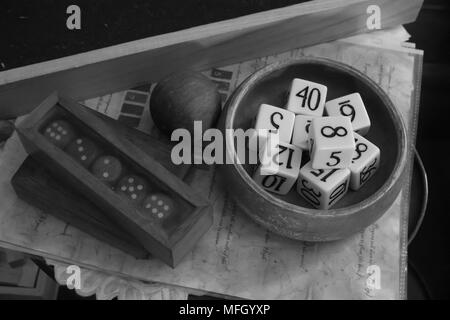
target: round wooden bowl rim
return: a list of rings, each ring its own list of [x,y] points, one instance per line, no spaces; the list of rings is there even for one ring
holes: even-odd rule
[[[262,68],[251,75],[238,87],[230,98],[226,109],[227,111],[224,129],[234,129],[232,125],[234,121],[236,111],[243,98],[248,92],[258,81],[271,74],[271,72],[283,69],[292,65],[303,64],[317,64],[326,66],[340,70],[351,74],[362,81],[368,84],[371,89],[379,96],[391,114],[392,118],[398,123],[400,133],[399,150],[394,168],[392,174],[377,192],[362,201],[347,207],[325,210],[302,207],[283,200],[271,194],[258,185],[246,171],[241,164],[237,163],[236,158],[237,157],[234,146],[234,140],[230,131],[225,130],[226,140],[226,152],[231,154],[233,161],[233,165],[241,177],[251,188],[256,194],[263,197],[274,205],[285,209],[287,214],[297,215],[299,214],[308,215],[318,218],[325,218],[350,215],[358,213],[362,209],[371,206],[382,198],[386,193],[391,192],[396,182],[401,176],[404,170],[407,156],[406,147],[406,139],[407,141],[406,129],[402,117],[386,93],[371,79],[361,72],[345,64],[324,58],[304,57],[283,62],[277,62]]]

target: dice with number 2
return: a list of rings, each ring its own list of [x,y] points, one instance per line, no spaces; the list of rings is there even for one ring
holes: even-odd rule
[[[266,104],[262,104],[259,109],[256,119],[254,128],[257,130],[256,135],[252,139],[249,146],[250,150],[257,150],[258,146],[264,146],[266,142],[267,138],[267,134],[262,134],[257,131],[262,129],[267,130],[272,133],[277,132],[279,137],[280,141],[290,142],[294,125],[295,114],[287,110],[270,105]],[[257,140],[254,138],[258,138]]]

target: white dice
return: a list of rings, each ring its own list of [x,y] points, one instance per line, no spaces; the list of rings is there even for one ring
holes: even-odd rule
[[[347,193],[350,179],[350,170],[346,168],[342,169],[333,169],[329,170],[319,169],[313,169],[310,161],[303,166],[300,171],[297,183],[297,192],[309,203],[316,208],[323,209],[328,209],[336,203]]]
[[[259,161],[258,166],[253,175],[255,182],[267,191],[282,195],[289,193],[296,182],[296,192],[315,208],[326,210],[335,205],[350,189],[357,191],[375,174],[380,165],[380,149],[361,135],[367,134],[372,123],[360,94],[356,92],[327,101],[327,86],[307,80],[295,78],[292,82],[285,110],[266,104],[261,104],[255,122],[255,132],[251,133],[249,144],[250,160],[255,154]],[[306,152],[303,163],[308,162],[301,168],[302,152]]]
[[[261,160],[261,164],[255,172],[254,176],[254,180],[266,190],[272,192],[279,194],[284,194],[288,193],[297,180],[299,174],[302,155],[302,150],[294,145],[274,139],[269,139],[262,153]]]
[[[355,132],[355,150],[351,165],[349,167],[351,173],[350,188],[355,191],[359,189],[368,179],[374,175],[379,166],[380,160],[380,149],[368,140]]]
[[[250,140],[249,149],[253,150],[257,150],[259,146],[264,146],[268,135],[257,131],[262,129],[269,130],[269,133],[273,133],[278,132],[279,140],[290,143],[295,119],[295,114],[287,110],[266,104],[262,104],[259,109],[256,119],[254,128],[256,129],[256,135],[252,136],[252,139]]]
[[[287,110],[294,112],[296,114],[308,115],[313,116],[322,116],[326,99],[327,91],[327,87],[323,85],[313,82],[301,79],[294,79],[291,86],[289,97],[287,105]]]
[[[346,117],[328,117],[314,118],[311,123],[309,136],[310,142],[310,153],[312,168],[317,169],[328,169],[347,168],[351,163],[351,162],[355,148],[354,136],[350,120]]]
[[[352,124],[353,130],[361,134],[361,135],[365,135],[369,131],[371,123],[369,117],[362,99],[359,93],[354,93],[348,95],[337,98],[326,102],[325,107],[325,111],[327,115],[332,116],[345,116],[350,119]]]
[[[310,116],[301,115],[297,115],[295,118],[293,133],[292,140],[292,144],[297,146],[303,150],[309,150],[309,131],[311,123],[311,122],[314,117]]]

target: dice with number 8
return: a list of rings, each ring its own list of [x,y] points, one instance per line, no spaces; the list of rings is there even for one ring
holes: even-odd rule
[[[327,92],[327,87],[318,83],[313,82],[301,79],[294,79],[291,86],[288,103],[287,104],[287,110],[294,112],[295,114],[299,114],[313,116],[319,116],[319,117],[323,115]]]
[[[351,163],[355,147],[354,136],[350,119],[340,116],[342,117],[328,117],[314,118],[311,123],[309,135],[310,143],[310,155],[313,169],[328,169],[347,168]]]
[[[380,162],[380,149],[375,145],[360,135],[354,132],[356,146],[351,165],[349,167],[351,174],[350,188],[356,191],[372,177],[377,170],[379,166]]]

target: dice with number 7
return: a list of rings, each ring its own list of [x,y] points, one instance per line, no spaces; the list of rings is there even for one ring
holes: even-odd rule
[[[314,118],[311,123],[309,132],[310,146],[310,156],[312,164],[312,168],[317,169],[330,169],[347,168],[351,163],[355,147],[354,135],[351,123],[349,118],[340,116],[341,117],[328,117]]]
[[[327,115],[332,116],[344,116],[348,117],[351,121],[354,132],[355,131],[362,135],[365,135],[369,131],[371,124],[369,117],[362,99],[359,93],[354,93],[348,95],[337,98],[326,102],[325,107],[325,111]]]
[[[350,188],[356,191],[372,177],[377,170],[379,166],[380,160],[380,149],[375,145],[365,138],[358,134],[354,132],[356,146],[352,162],[349,168],[351,172]]]
[[[313,82],[301,79],[294,79],[291,86],[288,103],[287,104],[287,110],[294,112],[295,114],[299,114],[319,117],[323,115],[324,109],[327,93],[327,87],[318,83]]]

